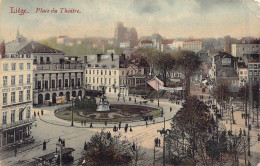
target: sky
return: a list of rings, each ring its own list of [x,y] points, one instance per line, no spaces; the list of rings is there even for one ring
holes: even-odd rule
[[[148,36],[154,33],[158,33],[167,38],[188,37],[198,38],[213,37],[222,37],[228,35],[235,37],[249,36],[260,37],[260,11],[259,0],[0,0],[0,38],[4,39],[8,41],[15,39],[17,28],[28,39],[38,40],[50,37],[56,37],[62,35],[66,35],[70,37],[113,37],[115,29],[116,23],[122,21],[127,28],[135,27],[139,36]],[[11,13],[11,7],[16,8],[25,9],[30,12],[23,15],[15,13]],[[58,10],[58,13],[36,13],[36,8],[49,9],[50,11],[54,8]],[[60,8],[67,8],[79,10],[81,13],[60,13]]]

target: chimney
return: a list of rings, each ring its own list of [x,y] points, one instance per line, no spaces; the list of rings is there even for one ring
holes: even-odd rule
[[[111,60],[114,61],[114,55],[115,54],[111,53]]]
[[[97,62],[100,62],[101,60],[101,55],[103,54],[97,54]]]

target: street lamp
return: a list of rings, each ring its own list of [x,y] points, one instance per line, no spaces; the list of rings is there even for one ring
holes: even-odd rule
[[[71,89],[72,103],[71,110],[72,114],[71,121],[71,126],[74,126],[73,118],[74,120],[73,116],[74,112],[73,107],[73,97],[74,99],[73,94],[73,85],[71,81],[70,83]]]
[[[245,83],[244,87],[245,91],[244,94],[245,92],[245,126],[247,126],[247,118],[249,118],[247,115],[247,91],[246,82],[248,82],[244,79],[242,79],[241,82]]]

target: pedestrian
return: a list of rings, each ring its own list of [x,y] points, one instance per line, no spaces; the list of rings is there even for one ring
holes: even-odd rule
[[[119,131],[121,128],[121,122],[119,122]]]
[[[15,156],[16,158],[17,156],[17,148],[16,146],[14,150]]]
[[[243,130],[244,136],[246,136],[246,132],[245,129]]]
[[[41,115],[43,115],[43,109],[41,109]]]
[[[43,146],[43,150],[46,150],[46,141],[44,139]]]
[[[136,149],[135,144],[134,141],[132,147],[133,151],[135,151],[135,147]]]
[[[90,124],[90,128],[93,128],[93,126],[91,122]]]
[[[65,138],[62,143],[65,148]]]
[[[161,142],[159,138],[158,143],[160,148],[160,146]]]
[[[155,119],[153,119],[153,124],[155,124]]]
[[[136,97],[134,101],[135,103],[136,105]]]
[[[260,141],[260,136],[258,132],[258,141]]]
[[[82,127],[84,122],[82,119],[81,122]]]
[[[172,112],[172,107],[170,107],[170,112]]]
[[[34,110],[34,117],[36,117],[36,112]]]
[[[110,139],[111,137],[111,135],[110,130],[107,134],[107,139]]]
[[[240,127],[239,135],[242,135],[242,129]]]
[[[148,122],[146,120],[146,127],[148,127]]]
[[[241,113],[241,117],[243,120],[243,113]]]
[[[132,132],[133,131],[130,125],[130,132]]]
[[[39,110],[37,114],[39,116],[40,115],[39,112]]]
[[[61,143],[61,138],[59,136],[58,142]]]
[[[155,146],[158,147],[158,138],[155,138]]]
[[[84,120],[83,124],[84,122],[84,126],[86,126],[86,120]]]
[[[125,126],[124,130],[125,128],[125,132],[127,132],[127,127]]]

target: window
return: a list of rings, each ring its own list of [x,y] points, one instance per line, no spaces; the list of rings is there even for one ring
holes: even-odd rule
[[[101,70],[101,75],[103,75],[103,70]]]
[[[15,85],[15,76],[11,76],[11,85]]]
[[[15,100],[15,92],[11,92],[11,102],[13,103],[17,102]]]
[[[27,63],[27,70],[30,70],[31,68],[31,63]]]
[[[19,102],[23,102],[23,91],[19,91]]]
[[[91,74],[91,70],[89,70],[89,74]]]
[[[9,78],[7,76],[3,76],[3,86],[7,86],[7,82],[8,82],[7,78]]]
[[[254,64],[254,69],[257,69],[257,64]]]
[[[45,89],[48,89],[49,88],[48,84],[49,86],[48,81],[49,80],[45,80],[45,87],[44,85]]]
[[[107,78],[105,78],[105,84],[107,84]]]
[[[105,75],[107,75],[107,70],[105,70]]]
[[[31,116],[31,107],[27,107],[26,117],[28,120]]]
[[[2,116],[3,114],[2,120],[2,124],[5,125],[6,125],[7,121],[7,112],[3,112]]]
[[[27,84],[30,84],[31,82],[31,75],[29,74],[27,74]]]
[[[30,90],[27,90],[27,101],[30,101],[31,99],[31,94]]]
[[[116,71],[114,71],[114,75],[116,75]]]
[[[12,71],[15,71],[16,69],[16,63],[12,63]]]
[[[19,63],[19,69],[22,70],[24,69],[23,64],[24,63]]]
[[[89,83],[91,83],[91,77],[89,77]]]
[[[116,84],[116,79],[114,79],[114,84]]]
[[[23,84],[23,75],[19,75],[19,84]]]
[[[46,63],[48,63],[49,65],[50,61],[50,57],[47,57],[46,59]]]
[[[8,71],[8,64],[3,64],[3,71]]]
[[[11,110],[11,123],[14,123],[15,121],[15,110]]]
[[[43,64],[44,63],[43,58],[44,57],[40,57],[40,64]]]
[[[88,74],[88,70],[86,68],[86,74]]]
[[[95,83],[95,78],[93,76],[93,83]]]
[[[60,78],[59,81],[59,89],[61,86],[62,80]]]
[[[78,78],[78,84],[76,85],[81,86],[81,80],[82,79]]]
[[[38,89],[41,89],[41,81],[38,81]]]
[[[111,85],[111,78],[109,78],[109,85]]]
[[[109,88],[109,92],[111,92],[111,88]]]
[[[97,83],[99,83],[99,78],[97,78]]]
[[[124,71],[122,71],[122,75],[124,75]]]
[[[55,88],[55,80],[52,80],[52,88]]]
[[[65,87],[68,87],[68,79],[65,79]]]
[[[111,75],[111,71],[109,71],[109,75]]]
[[[20,108],[19,111],[19,121],[23,120],[23,114],[24,108]]]
[[[95,74],[95,70],[93,70],[93,76]]]
[[[101,85],[103,82],[103,78],[101,78]]]
[[[99,70],[97,70],[97,75],[99,75]]]
[[[3,93],[3,105],[7,105],[7,93]]]

